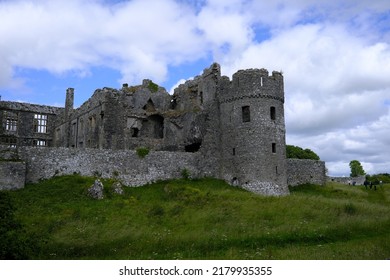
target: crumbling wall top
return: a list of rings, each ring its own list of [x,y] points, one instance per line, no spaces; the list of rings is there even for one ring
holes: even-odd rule
[[[7,110],[12,110],[30,112],[37,112],[47,114],[59,114],[63,112],[64,108],[57,107],[53,106],[41,105],[26,103],[15,102],[9,101],[0,101],[0,109]]]

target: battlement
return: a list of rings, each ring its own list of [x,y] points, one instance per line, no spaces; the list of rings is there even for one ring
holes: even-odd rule
[[[240,70],[232,75],[232,82],[226,77],[222,77],[220,84],[220,103],[231,102],[239,99],[248,98],[267,98],[279,100],[284,103],[284,91],[283,76],[281,72],[273,71],[271,76],[267,70],[263,68],[261,69],[254,69]]]

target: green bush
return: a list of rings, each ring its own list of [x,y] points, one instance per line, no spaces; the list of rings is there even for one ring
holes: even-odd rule
[[[148,89],[152,92],[154,93],[158,91],[158,85],[154,83],[151,81],[150,81],[148,85]]]
[[[190,171],[186,168],[185,168],[181,171],[181,175],[183,179],[189,179],[190,177]]]
[[[144,147],[140,147],[136,149],[136,152],[139,158],[145,158],[147,154],[148,155],[150,151],[148,148]]]

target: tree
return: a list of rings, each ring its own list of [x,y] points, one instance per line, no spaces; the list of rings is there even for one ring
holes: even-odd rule
[[[358,160],[352,160],[349,164],[351,171],[350,177],[355,177],[362,176],[366,174],[361,164]]]
[[[300,147],[291,145],[286,145],[286,157],[288,158],[307,159],[320,160],[320,158],[316,153],[309,149],[304,149]]]

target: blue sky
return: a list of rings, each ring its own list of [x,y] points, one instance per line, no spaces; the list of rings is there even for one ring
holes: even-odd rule
[[[144,78],[151,79],[169,91],[181,81],[197,75],[214,61],[220,63],[224,75],[230,76],[239,69],[254,68],[283,71],[285,79],[287,143],[314,150],[326,163],[330,175],[348,175],[350,160],[359,160],[368,173],[390,172],[390,2],[386,0],[347,0],[343,1],[311,0],[286,1],[238,0],[134,0],[130,1],[88,0],[12,0],[2,0],[0,4],[0,96],[5,100],[63,106],[65,92],[68,87],[75,87],[75,102],[78,107],[90,97],[95,89],[105,87],[120,88],[123,83],[140,84]]]

